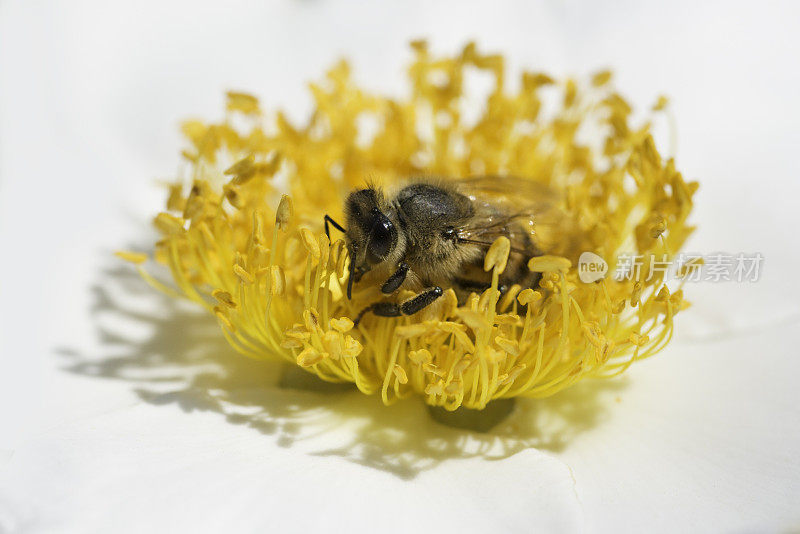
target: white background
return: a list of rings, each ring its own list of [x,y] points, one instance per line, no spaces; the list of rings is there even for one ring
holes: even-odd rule
[[[781,531],[800,528],[800,445],[797,336],[800,320],[798,217],[800,125],[797,100],[800,11],[793,2],[511,2],[337,2],[322,0],[255,2],[26,2],[0,1],[0,502],[0,532],[74,532],[164,530],[383,531],[632,531]],[[281,369],[244,361],[221,344],[213,321],[154,294],[109,256],[113,249],[147,245],[151,237],[148,220],[165,198],[156,181],[175,174],[181,142],[176,128],[183,117],[219,118],[225,89],[246,90],[302,119],[311,105],[305,86],[341,55],[351,58],[357,81],[375,90],[402,95],[409,38],[427,37],[437,52],[454,53],[469,39],[509,57],[512,73],[523,66],[561,76],[614,67],[616,85],[641,111],[663,92],[671,97],[678,127],[677,164],[688,178],[700,180],[691,252],[763,253],[763,274],[756,284],[696,284],[685,291],[695,307],[677,320],[677,338],[661,355],[633,367],[624,380],[582,385],[551,400],[521,403],[513,416],[489,435],[467,433],[435,425],[416,400],[385,409],[377,399],[342,390],[315,392],[275,386]]]

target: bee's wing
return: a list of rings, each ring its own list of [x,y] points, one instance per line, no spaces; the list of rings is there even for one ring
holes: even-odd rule
[[[478,200],[483,199],[496,204],[504,204],[510,206],[514,206],[518,209],[525,207],[531,208],[537,206],[541,208],[558,204],[561,200],[561,194],[551,187],[534,180],[515,176],[487,175],[488,176],[471,177],[455,181],[462,192]]]
[[[528,255],[543,253],[572,256],[572,250],[576,244],[577,226],[561,207],[563,203],[562,195],[548,186],[532,180],[513,176],[481,176],[456,181],[458,189],[470,198],[478,211],[477,215],[464,227],[460,229],[459,236],[466,241],[488,247],[500,236],[508,236],[515,251]]]

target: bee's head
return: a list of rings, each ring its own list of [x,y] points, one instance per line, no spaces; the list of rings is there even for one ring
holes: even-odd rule
[[[347,230],[346,235],[348,250],[350,257],[350,278],[348,282],[348,298],[350,298],[352,282],[358,282],[364,273],[368,272],[372,267],[385,261],[397,246],[398,236],[396,227],[390,218],[390,210],[380,190],[370,187],[365,189],[354,191],[347,199],[345,205],[346,226]]]

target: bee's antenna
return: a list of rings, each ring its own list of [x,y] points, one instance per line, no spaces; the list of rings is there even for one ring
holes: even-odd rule
[[[347,296],[348,300],[351,300],[351,296],[353,281],[355,273],[355,263],[354,258],[350,258],[350,264],[349,273],[347,287]]]
[[[330,241],[330,236],[329,223],[335,228],[341,232],[346,233],[346,231],[343,226],[336,222],[333,218],[326,214],[324,217],[324,227],[326,235]]]

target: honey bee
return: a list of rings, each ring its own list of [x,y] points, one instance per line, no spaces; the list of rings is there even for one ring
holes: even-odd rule
[[[461,304],[471,292],[480,292],[490,287],[491,275],[483,270],[483,261],[486,252],[497,237],[504,236],[510,240],[511,249],[506,268],[500,277],[499,288],[502,293],[513,284],[533,288],[538,282],[540,274],[528,271],[527,260],[543,253],[537,243],[535,222],[538,212],[553,202],[553,192],[534,182],[518,178],[493,176],[458,180],[422,179],[410,182],[390,194],[374,185],[354,191],[347,197],[344,207],[346,229],[326,214],[324,220],[326,233],[330,237],[329,224],[343,232],[350,259],[347,295],[351,299],[353,284],[369,281],[380,285],[381,293],[388,297],[402,288],[417,292],[416,296],[400,303],[389,300],[375,302],[362,310],[355,319],[356,325],[367,312],[384,317],[412,315],[427,307],[443,295],[443,289],[453,287]]]

